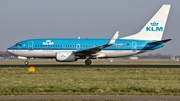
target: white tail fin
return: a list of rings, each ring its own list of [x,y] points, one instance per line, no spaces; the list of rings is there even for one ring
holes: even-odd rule
[[[164,32],[166,23],[169,13],[171,5],[163,5],[157,12],[144,27],[139,33],[129,36],[122,38],[123,39],[131,39],[146,40],[161,40]]]

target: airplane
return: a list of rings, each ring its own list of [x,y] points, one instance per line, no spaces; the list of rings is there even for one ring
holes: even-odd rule
[[[164,5],[163,5],[141,30],[137,33],[132,35],[120,38],[118,38],[119,36],[119,31],[116,32],[111,39],[105,38],[99,39],[101,38],[79,38],[81,37],[75,38],[47,38],[31,39],[25,40],[18,42],[14,45],[8,48],[7,51],[8,52],[14,55],[18,56],[18,59],[26,59],[25,64],[25,65],[29,65],[28,59],[31,58],[55,58],[57,62],[71,62],[76,61],[79,59],[85,59],[85,65],[91,65],[92,63],[91,59],[113,58],[117,58],[121,57],[134,55],[150,51],[161,48],[165,45],[164,44],[172,39],[162,39],[163,34],[165,30],[165,27],[171,6],[172,5],[166,4]]]

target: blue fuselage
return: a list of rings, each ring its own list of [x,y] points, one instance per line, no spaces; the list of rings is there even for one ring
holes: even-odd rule
[[[80,39],[70,38],[45,38],[41,39],[33,39],[21,41],[15,44],[15,45],[8,48],[7,51],[15,55],[29,57],[47,57],[45,56],[51,57],[55,57],[55,53],[61,51],[77,51],[86,50],[90,49],[94,47],[101,46],[109,42],[110,39],[88,39],[84,38]],[[123,53],[120,55],[118,55],[118,52],[116,57],[124,56],[128,55],[132,55],[143,52],[160,48],[163,46],[163,43],[153,44],[147,44],[148,42],[152,42],[152,40],[133,40],[121,39],[117,39],[114,45],[102,49],[102,52],[105,51],[109,51],[114,52],[112,56],[111,55],[109,52],[107,56],[106,53],[102,53],[106,55],[104,56],[107,57],[114,57],[114,56],[116,53],[117,52],[123,51],[124,52],[128,51],[130,53],[123,55]],[[41,52],[41,55],[37,55],[38,51],[43,51],[43,53]],[[50,54],[51,51],[54,54]],[[25,52],[26,50],[27,52],[27,53]],[[17,52],[20,51],[22,52]],[[31,53],[34,52],[33,54]],[[28,53],[29,51],[29,55]]]

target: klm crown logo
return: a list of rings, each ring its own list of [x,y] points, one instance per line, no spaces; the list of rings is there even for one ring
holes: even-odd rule
[[[149,24],[152,26],[146,27],[146,31],[163,31],[163,27],[158,25],[160,24],[159,23],[155,21]]]
[[[51,42],[51,40],[46,40],[46,42],[43,42],[43,45],[54,45],[54,42]]]
[[[63,54],[59,57],[61,58],[65,58],[67,57]]]
[[[151,26],[158,26],[159,23],[156,23],[155,20],[152,24],[151,22]]]

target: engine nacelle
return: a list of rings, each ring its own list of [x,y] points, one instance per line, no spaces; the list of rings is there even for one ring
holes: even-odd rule
[[[68,52],[70,51],[66,51],[64,52],[60,52],[56,53],[56,61],[63,62],[70,62],[75,61],[75,55],[73,51]]]
[[[18,55],[18,59],[27,59],[27,57],[19,56]]]

